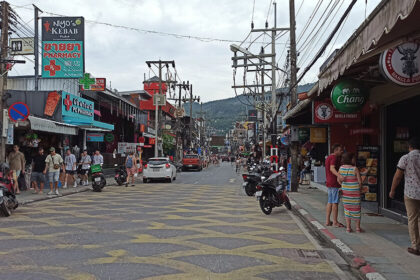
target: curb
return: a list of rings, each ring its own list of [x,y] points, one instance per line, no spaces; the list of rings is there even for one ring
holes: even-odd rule
[[[44,196],[39,198],[26,200],[18,203],[20,204],[18,205],[25,205],[30,204],[36,202],[48,200],[62,197],[74,194],[85,192],[89,190],[90,190],[87,186],[86,188],[78,190],[71,191],[64,194],[62,194],[58,196],[54,195],[55,196]]]
[[[310,214],[302,207],[293,200],[290,200],[292,205],[293,212],[299,216],[303,220],[306,225],[316,232],[318,236],[336,250],[353,269],[357,270],[362,277],[367,280],[386,280],[386,278],[378,272],[361,256],[357,256],[351,248],[339,239],[330,231],[322,224]]]

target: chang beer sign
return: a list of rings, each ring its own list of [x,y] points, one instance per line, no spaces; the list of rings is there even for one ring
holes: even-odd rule
[[[342,80],[335,85],[331,93],[331,100],[334,107],[339,111],[345,113],[354,113],[360,111],[363,107],[367,100],[368,96],[368,91],[366,87],[358,81],[352,80]]]

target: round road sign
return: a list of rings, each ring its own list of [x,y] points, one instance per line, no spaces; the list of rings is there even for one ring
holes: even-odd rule
[[[29,108],[26,103],[20,102],[14,102],[9,108],[8,112],[9,118],[13,121],[25,121],[28,117],[30,113]]]

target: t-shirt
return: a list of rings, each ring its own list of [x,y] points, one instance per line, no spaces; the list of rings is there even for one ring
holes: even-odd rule
[[[69,154],[71,155],[66,155],[65,158],[65,169],[68,170],[75,170],[75,165],[74,165],[76,162],[76,158],[74,154]]]
[[[96,153],[93,157],[93,164],[103,164],[103,156],[101,155],[96,155]]]
[[[340,158],[333,154],[332,154],[328,156],[325,162],[326,176],[326,185],[327,187],[331,187],[340,188],[340,184],[337,181],[337,176],[333,174],[330,170],[330,166],[334,166],[336,170],[338,170],[340,165]]]
[[[82,163],[82,169],[86,169],[85,170],[90,168],[91,158],[89,155],[84,156],[82,155],[80,163]]]
[[[412,199],[420,200],[420,150],[414,150],[401,157],[399,162],[397,166],[400,169],[404,171],[404,177],[405,181],[404,186],[404,195]]]
[[[34,164],[32,172],[43,172],[45,168],[46,162],[45,163],[46,157],[46,155],[42,155],[38,154],[33,158],[33,164]]]
[[[45,161],[49,169],[48,171],[51,172],[57,172],[59,171],[61,166],[63,162],[63,161],[62,157],[58,154],[56,154],[53,156],[49,155],[47,156]],[[54,164],[58,164],[59,166],[59,168],[55,169],[54,166]]]

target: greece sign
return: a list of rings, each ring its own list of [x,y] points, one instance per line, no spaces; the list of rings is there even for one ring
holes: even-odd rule
[[[399,85],[404,86],[411,86],[420,83],[420,73],[419,69],[420,61],[420,44],[416,42],[408,42],[398,46],[394,48],[389,49],[382,53],[380,60],[380,68],[383,75],[389,80]]]
[[[360,111],[366,102],[368,97],[368,91],[361,83],[354,80],[342,80],[337,83],[334,87],[331,93],[331,101],[334,107],[339,111],[345,113],[354,113]]]

